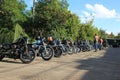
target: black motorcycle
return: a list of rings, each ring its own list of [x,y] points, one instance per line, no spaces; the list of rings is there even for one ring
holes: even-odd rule
[[[16,42],[8,44],[6,43],[0,45],[0,61],[4,60],[2,59],[6,57],[15,59],[19,59],[24,63],[29,63],[33,61],[35,59],[36,55],[34,50],[33,49],[29,49],[27,45],[27,37],[22,37],[18,39],[17,38]]]
[[[59,46],[62,51],[62,53],[63,55],[70,54],[70,55],[73,54],[73,47],[72,47],[68,45],[63,44],[59,44]]]
[[[62,54],[62,50],[60,44],[59,46],[60,42],[60,41],[56,39],[52,40],[54,41],[48,41],[48,43],[47,44],[51,46],[53,49],[54,53],[54,57],[60,57]]]
[[[85,42],[84,42],[80,45],[81,49],[82,52],[90,51],[91,50],[89,45]]]

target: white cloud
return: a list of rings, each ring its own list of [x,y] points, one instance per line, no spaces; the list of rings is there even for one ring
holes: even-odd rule
[[[89,15],[90,17],[90,13],[86,11],[83,11],[83,14],[88,17]]]
[[[92,5],[88,4],[86,4],[86,8],[90,10],[94,11],[94,9]]]
[[[117,14],[118,13],[114,10],[116,9],[113,9],[111,10],[100,4],[90,5],[91,4],[87,4],[85,5],[88,10],[90,11],[88,12],[86,11],[83,11],[84,15],[88,16],[89,15],[92,13],[93,16],[96,18],[116,18]],[[91,12],[90,14],[89,12],[90,12]]]

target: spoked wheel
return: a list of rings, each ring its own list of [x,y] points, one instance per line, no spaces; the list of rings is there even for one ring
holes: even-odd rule
[[[35,59],[36,55],[35,51],[31,49],[31,50],[28,51],[28,53],[20,53],[20,60],[24,63],[29,63],[33,61]]]
[[[82,48],[81,50],[81,47],[78,47],[78,53],[81,52]]]
[[[87,46],[87,51],[90,51],[91,50],[89,46]]]
[[[83,46],[81,47],[82,51],[82,52],[86,52],[87,50],[85,46]]]
[[[45,50],[45,47],[41,53],[41,55],[42,59],[46,60],[46,61],[51,59],[53,55],[53,49],[49,46],[47,46]]]
[[[5,55],[0,54],[0,61],[2,61],[5,56]]]
[[[62,53],[62,51],[59,47],[55,47],[53,48],[54,50],[54,57],[60,57]]]
[[[70,55],[74,54],[73,53],[74,48],[72,47],[68,47],[68,54]]]
[[[77,47],[73,47],[73,53],[77,54],[76,53],[78,52],[78,48]]]
[[[62,51],[62,55],[64,56],[68,54],[68,48],[64,46],[64,50],[62,47],[60,47]]]

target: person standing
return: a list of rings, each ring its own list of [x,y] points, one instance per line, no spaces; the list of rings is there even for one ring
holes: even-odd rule
[[[99,38],[97,34],[95,34],[94,37],[94,44],[95,52],[97,52],[99,43],[98,44]]]
[[[99,50],[103,49],[103,40],[100,36],[99,39]]]

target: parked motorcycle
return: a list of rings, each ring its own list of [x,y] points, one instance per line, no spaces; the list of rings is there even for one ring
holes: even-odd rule
[[[53,49],[54,53],[54,57],[60,57],[62,53],[62,50],[60,46],[59,47],[60,41],[56,39],[52,40],[54,41],[48,41],[48,45],[50,45]]]
[[[73,54],[73,50],[74,48],[68,45],[63,44],[59,44],[60,49],[62,50],[62,54],[64,55],[69,54]]]
[[[73,51],[74,53],[78,53],[82,50],[81,49],[78,44],[74,42],[73,45],[73,49],[74,47]]]
[[[8,43],[1,44],[0,47],[0,61],[4,60],[2,59],[6,57],[15,59],[19,59],[24,63],[29,63],[33,61],[35,59],[36,55],[34,50],[33,49],[29,49],[27,45],[27,37],[22,37],[18,39],[17,38],[16,42],[7,44]]]
[[[46,44],[45,42],[45,38],[41,38],[41,39],[36,40],[36,42],[31,45],[33,46],[31,46],[35,51],[38,56],[42,57],[42,59],[46,60],[46,61],[51,59],[53,55],[53,51],[52,47]]]
[[[82,51],[84,52],[89,51],[91,50],[89,45],[86,40],[83,40],[83,41],[80,46]]]

